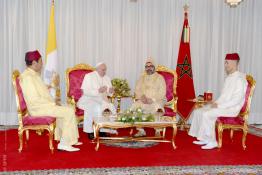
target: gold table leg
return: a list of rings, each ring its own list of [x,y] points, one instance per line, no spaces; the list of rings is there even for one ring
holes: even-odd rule
[[[159,137],[153,136],[155,137],[134,137],[132,136],[127,138],[119,137],[112,137],[114,138],[106,137],[99,137],[99,129],[104,127],[101,125],[96,123],[95,122],[93,126],[95,137],[94,142],[96,142],[95,150],[98,151],[100,144],[101,143],[105,143],[108,141],[116,142],[123,141],[140,141],[145,142],[143,141],[156,142],[164,142],[171,143],[174,150],[177,148],[175,144],[175,142],[177,131],[177,127],[176,123],[175,123],[171,125],[161,126],[162,127],[171,127],[173,130],[172,137],[169,141],[169,139],[165,139],[165,133],[164,134],[163,136]],[[118,127],[120,128],[128,128],[130,127]],[[119,128],[115,126],[114,126],[112,127],[115,128]],[[133,129],[133,127],[131,127],[131,132]],[[164,130],[163,132],[166,132],[164,128]],[[153,125],[152,128],[155,128]],[[131,134],[130,132],[129,134]]]
[[[121,108],[121,97],[117,97],[117,113],[119,113]]]
[[[177,132],[177,127],[175,123],[173,126],[173,130],[172,141],[172,145],[174,149],[176,149],[175,140]]]
[[[94,132],[95,136],[96,144],[95,150],[98,151],[100,144],[99,131],[99,126],[98,125],[94,125]]]

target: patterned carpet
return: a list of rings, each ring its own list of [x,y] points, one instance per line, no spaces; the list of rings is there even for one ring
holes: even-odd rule
[[[111,168],[90,168],[76,169],[54,170],[50,170],[28,171],[15,171],[8,173],[0,173],[0,175],[4,174],[5,175],[9,174],[16,175],[262,175],[262,168],[261,164],[256,166],[168,166],[146,167],[141,167]]]

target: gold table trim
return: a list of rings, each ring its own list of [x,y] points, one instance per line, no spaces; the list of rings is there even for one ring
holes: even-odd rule
[[[175,121],[165,121],[145,122],[125,123],[121,122],[111,121],[98,121],[94,120],[93,126],[95,139],[94,138],[94,143],[96,143],[95,150],[98,151],[100,144],[100,143],[121,142],[135,141],[148,142],[162,142],[171,143],[174,150],[176,149],[175,140],[177,132],[177,122]],[[156,136],[150,137],[146,136],[142,137],[136,137],[132,136],[126,137],[122,137],[118,136],[114,137],[99,137],[99,130],[102,128],[116,129],[131,128],[137,128],[135,127],[140,128],[147,127],[156,129],[160,128],[164,129],[163,133],[165,133],[165,130],[167,127],[171,127],[173,131],[172,132],[172,138],[169,140],[165,138],[165,134],[161,136]]]

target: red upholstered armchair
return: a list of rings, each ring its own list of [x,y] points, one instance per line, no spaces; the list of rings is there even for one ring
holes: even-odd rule
[[[94,68],[87,64],[78,64],[73,67],[66,70],[66,86],[67,102],[74,105],[76,110],[75,111],[77,112],[75,112],[78,122],[80,122],[83,120],[84,116],[84,111],[80,109],[76,106],[76,104],[82,95],[82,90],[80,89],[85,75],[95,70]]]
[[[234,130],[242,130],[243,132],[242,141],[242,145],[243,149],[246,149],[245,140],[246,142],[246,137],[248,130],[248,118],[250,110],[251,101],[255,87],[256,82],[251,75],[247,75],[246,78],[248,84],[245,96],[245,101],[243,106],[238,116],[230,117],[224,117],[222,116],[218,117],[217,122],[216,120],[217,125],[218,135],[218,147],[221,148],[222,146],[222,142],[223,130],[226,129],[230,129],[230,135],[231,139],[233,138],[233,134]]]
[[[32,116],[28,114],[26,103],[24,99],[22,90],[20,85],[19,78],[20,74],[18,70],[15,70],[12,75],[12,80],[16,98],[18,116],[19,126],[18,130],[19,142],[19,146],[20,144],[18,151],[21,152],[23,148],[23,132],[26,131],[26,140],[29,140],[29,130],[38,130],[36,131],[43,130],[47,130],[49,133],[49,147],[52,153],[54,149],[53,144],[53,139],[55,124],[56,119],[54,117],[50,116]]]
[[[173,70],[161,65],[159,65],[158,67],[157,65],[156,72],[157,72],[164,77],[166,84],[166,95],[167,103],[164,108],[165,109],[164,114],[164,116],[175,117],[176,117],[177,103],[176,91],[177,81],[177,74],[175,70]]]

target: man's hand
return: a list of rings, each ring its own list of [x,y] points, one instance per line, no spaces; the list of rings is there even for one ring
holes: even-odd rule
[[[98,91],[100,92],[98,93],[103,93],[107,91],[107,87],[105,86],[101,86],[103,87],[100,87]]]
[[[53,87],[50,85],[46,85],[49,91],[51,88]]]
[[[114,88],[112,86],[110,89],[109,87],[109,92],[110,94],[114,93]]]
[[[61,98],[59,97],[58,96],[55,100],[56,105],[61,106]]]
[[[150,98],[147,98],[147,104],[152,104],[153,102],[154,101]]]
[[[147,104],[147,99],[145,95],[142,95],[140,99],[142,102],[142,103]]]

